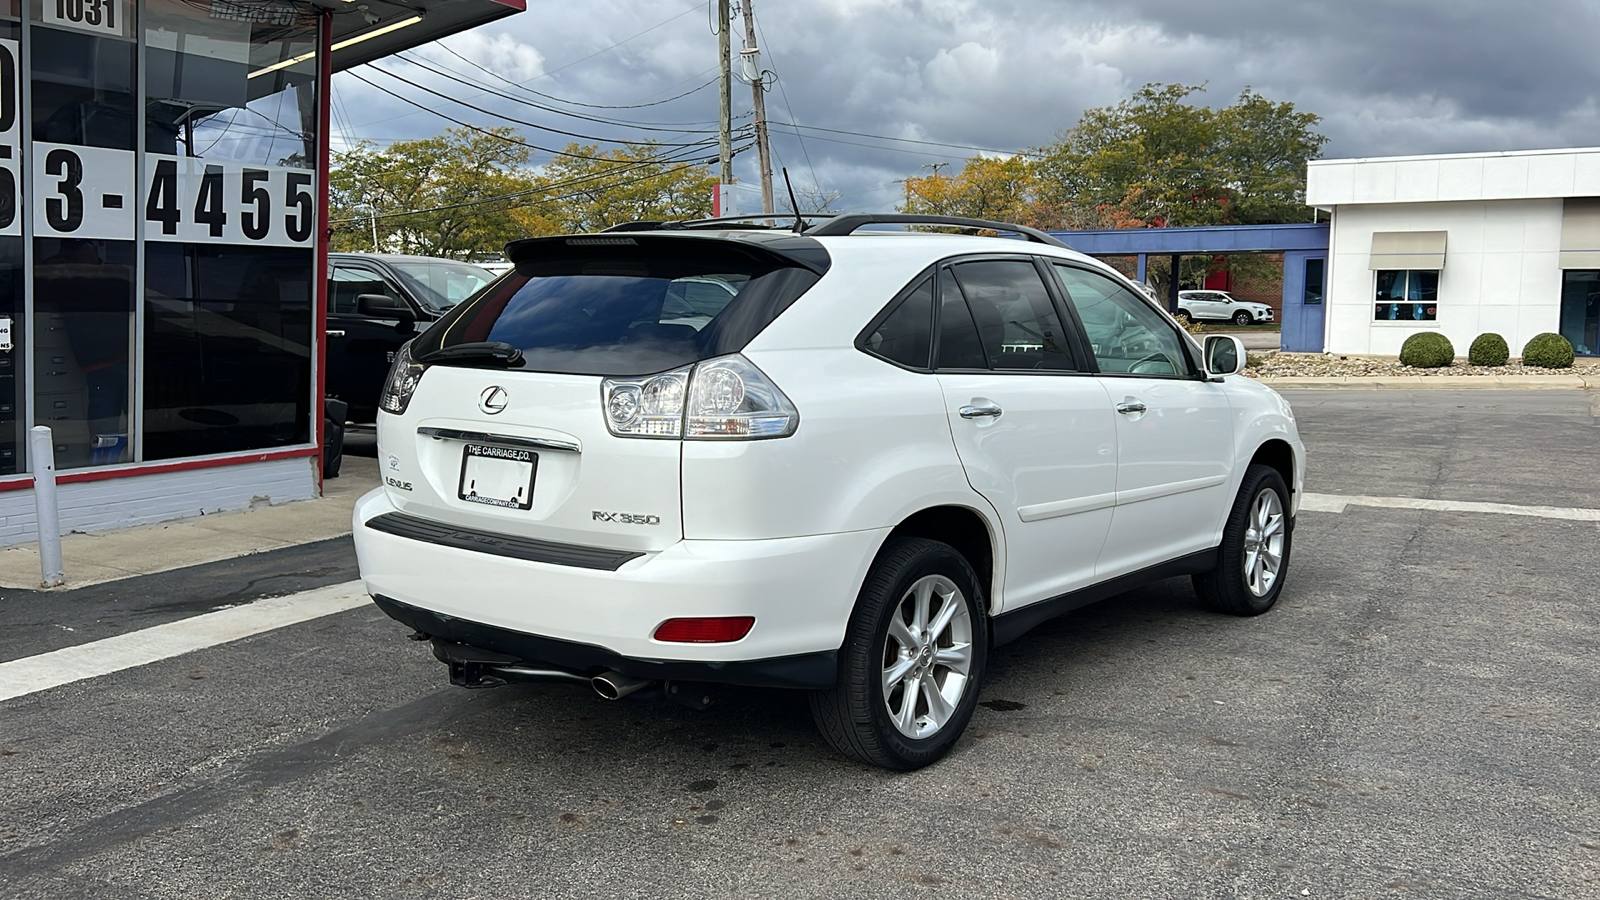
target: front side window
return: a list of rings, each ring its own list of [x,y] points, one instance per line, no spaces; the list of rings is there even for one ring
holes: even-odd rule
[[[1435,270],[1378,270],[1376,274],[1375,321],[1434,321],[1437,317],[1437,293],[1439,272]]]
[[[374,271],[361,267],[335,266],[330,285],[330,312],[337,314],[358,315],[358,299],[362,294],[382,295],[399,299],[386,283],[383,278]]]
[[[1187,356],[1182,342],[1173,326],[1150,305],[1114,281],[1102,275],[1057,263],[1054,267],[1070,304],[1078,314],[1090,343],[1090,348],[1102,373],[1176,377],[1188,374]]]
[[[443,311],[451,308],[476,292],[494,279],[494,274],[468,263],[429,260],[425,261],[394,261],[391,265],[412,290],[412,294],[436,311]],[[732,295],[723,291],[724,298]]]

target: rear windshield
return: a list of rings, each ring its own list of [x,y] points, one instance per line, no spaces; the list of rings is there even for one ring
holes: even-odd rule
[[[641,240],[628,246],[566,246],[557,241],[543,242],[527,257],[516,260],[516,273],[464,303],[418,340],[417,353],[468,342],[500,341],[521,349],[523,370],[585,375],[624,376],[652,374],[740,350],[820,277],[810,270],[731,241],[678,239]]]

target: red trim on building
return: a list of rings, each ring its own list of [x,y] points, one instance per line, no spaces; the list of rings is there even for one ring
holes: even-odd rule
[[[526,11],[527,5],[526,0],[494,0],[496,2],[514,9],[518,11]]]
[[[317,103],[318,133],[317,165],[319,192],[317,232],[320,238],[317,244],[313,277],[315,286],[314,337],[316,368],[314,406],[315,411],[314,428],[317,457],[315,464],[316,492],[319,497],[323,492],[322,449],[326,440],[325,429],[326,416],[320,403],[326,395],[328,280],[328,245],[331,238],[331,227],[329,219],[330,121],[332,74],[332,57],[333,9],[323,8],[319,39]]]
[[[317,447],[302,447],[293,449],[256,452],[226,457],[192,459],[158,463],[150,463],[110,468],[71,471],[57,476],[57,484],[87,483],[129,477],[231,466],[305,457],[321,457]],[[0,493],[33,488],[34,480],[30,474],[0,481]]]

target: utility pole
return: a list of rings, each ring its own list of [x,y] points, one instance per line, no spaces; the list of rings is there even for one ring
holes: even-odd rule
[[[719,44],[720,87],[719,92],[719,213],[723,215],[731,214],[724,200],[732,194],[731,186],[733,182],[732,167],[731,111],[730,8],[730,0],[716,0],[718,11],[717,31]]]
[[[769,140],[764,98],[765,92],[765,72],[762,68],[756,34],[756,29],[752,5],[753,0],[740,0],[745,24],[746,42],[742,56],[753,64],[754,75],[750,82],[752,87],[755,131],[758,151],[762,195],[763,213],[770,214],[774,212],[774,199]]]

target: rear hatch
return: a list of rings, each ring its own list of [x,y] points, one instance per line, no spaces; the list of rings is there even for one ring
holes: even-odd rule
[[[620,434],[604,409],[607,380],[639,381],[644,396],[652,396],[651,376],[682,371],[698,362],[737,352],[820,277],[815,259],[794,257],[743,241],[704,236],[652,234],[540,239],[515,243],[509,249],[518,271],[454,309],[406,348],[385,390],[379,422],[380,461],[390,499],[406,514],[477,531],[571,544],[653,552],[682,539],[679,417],[660,416],[661,427]]]

